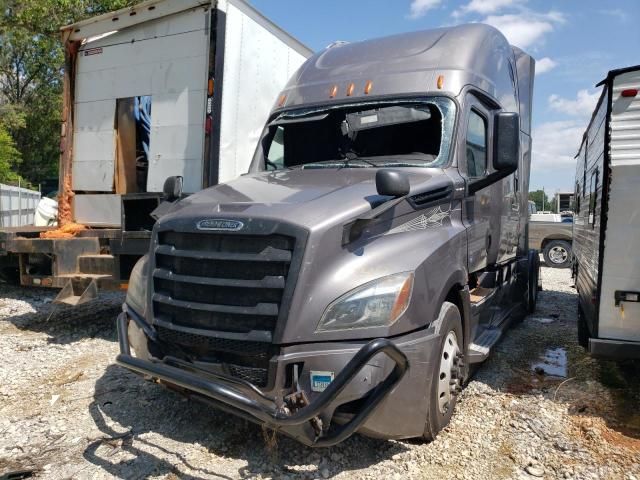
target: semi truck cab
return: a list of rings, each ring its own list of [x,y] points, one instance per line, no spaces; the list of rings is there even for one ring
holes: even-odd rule
[[[528,249],[528,190],[530,155],[530,119],[534,61],[490,26],[475,24],[411,33],[350,44],[340,42],[312,56],[295,74],[278,98],[264,129],[247,175],[179,200],[179,178],[168,178],[163,213],[154,227],[149,253],[134,267],[123,312],[118,318],[120,351],[116,361],[124,367],[181,389],[186,394],[315,446],[332,446],[356,432],[382,438],[435,437],[450,419],[471,364],[483,361],[510,323],[535,308],[539,277],[538,253]]]

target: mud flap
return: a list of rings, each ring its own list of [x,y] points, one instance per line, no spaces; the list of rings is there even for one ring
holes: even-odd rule
[[[59,293],[54,300],[54,303],[59,304],[65,304],[75,306],[84,304],[98,297],[98,287],[95,279],[91,279],[87,284],[87,278],[71,278]]]

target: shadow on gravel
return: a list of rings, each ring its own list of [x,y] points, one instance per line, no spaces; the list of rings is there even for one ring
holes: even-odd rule
[[[115,318],[121,310],[121,306],[124,301],[124,293],[116,292],[103,293],[100,298],[85,304],[75,307],[51,303],[59,291],[48,289],[21,288],[0,283],[0,310],[5,315],[3,320],[12,323],[17,329],[48,334],[48,343],[59,344],[67,344],[86,338],[98,338],[116,341]],[[14,301],[25,302],[29,306],[11,306]],[[18,311],[33,310],[29,312],[12,314],[12,309]]]
[[[181,478],[238,478],[252,478],[261,473],[277,478],[305,474],[317,479],[326,467],[330,477],[343,471],[340,460],[350,450],[356,453],[349,454],[349,469],[367,468],[408,449],[400,443],[355,436],[335,447],[327,449],[311,449],[282,435],[274,435],[259,426],[220,411],[194,400],[188,400],[179,394],[147,381],[113,364],[96,383],[94,400],[89,408],[93,420],[105,437],[90,444],[84,451],[84,458],[111,475],[124,478],[174,474]],[[247,463],[234,471],[219,472],[201,465],[216,465],[207,455],[213,455]]]

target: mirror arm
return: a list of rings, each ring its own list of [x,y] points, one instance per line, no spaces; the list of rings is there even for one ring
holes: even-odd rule
[[[342,246],[346,245],[360,238],[365,228],[372,223],[383,214],[400,203],[408,197],[402,196],[388,201],[382,204],[357,218],[352,222],[344,226],[343,233]]]
[[[513,167],[511,168],[505,169],[494,172],[483,178],[476,181],[471,182],[468,186],[468,191],[469,195],[473,195],[477,192],[491,185],[515,172],[517,169],[517,167]]]

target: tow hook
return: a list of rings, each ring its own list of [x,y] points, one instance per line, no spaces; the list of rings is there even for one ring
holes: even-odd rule
[[[293,380],[294,392],[284,397],[284,406],[292,413],[302,409],[310,404],[310,403],[306,394],[300,387],[299,382],[299,378],[298,365],[293,365]],[[318,416],[316,416],[308,420],[315,431],[317,438],[322,434],[323,424],[322,420]]]

